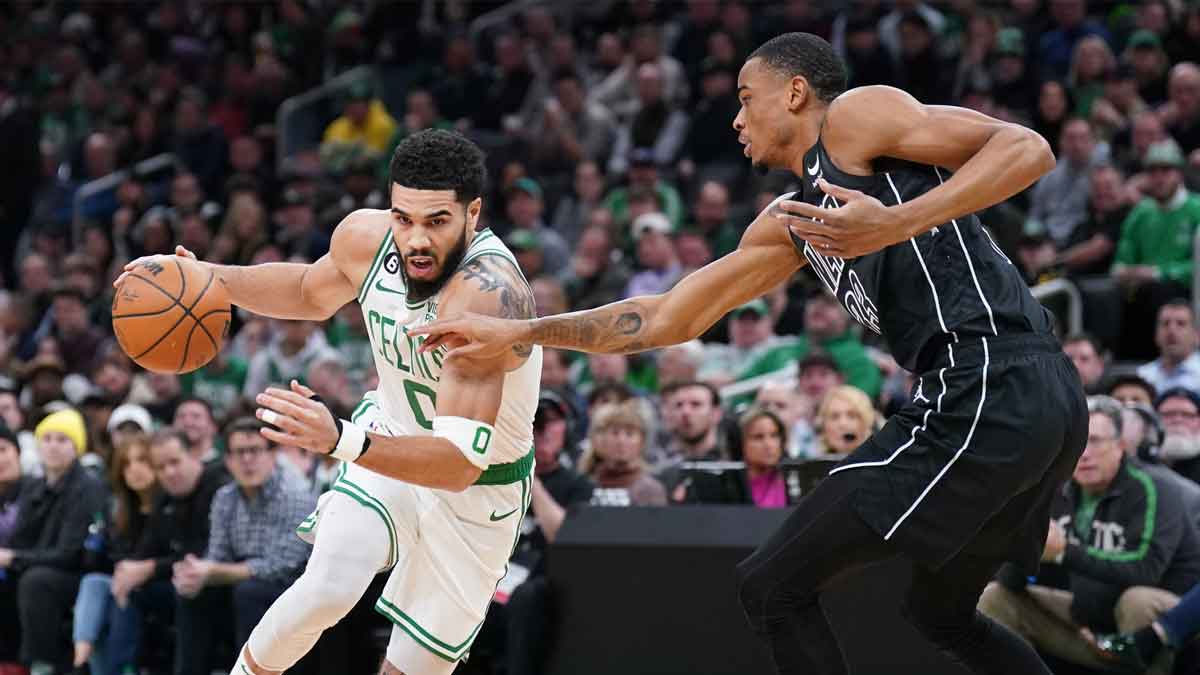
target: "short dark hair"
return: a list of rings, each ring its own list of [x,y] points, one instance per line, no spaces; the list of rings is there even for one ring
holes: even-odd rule
[[[714,407],[721,407],[721,396],[719,390],[713,385],[707,382],[692,380],[684,380],[686,381],[673,382],[662,387],[660,394],[661,398],[665,399],[675,393],[684,389],[698,387],[705,389],[709,392],[711,398],[711,402]]]
[[[453,190],[458,201],[464,204],[471,202],[483,193],[487,177],[484,153],[477,145],[458,133],[439,129],[430,129],[417,132],[405,138],[396,148],[390,164],[390,179],[391,183],[418,190]]]
[[[1105,353],[1102,345],[1096,336],[1084,331],[1067,335],[1062,342],[1064,346],[1071,344],[1082,342],[1086,342],[1090,344],[1097,356],[1103,359]]]
[[[182,406],[188,403],[196,403],[202,406],[206,411],[211,421],[216,422],[216,418],[213,407],[208,400],[195,396],[189,396],[181,399],[176,405],[172,413],[172,419]]]
[[[166,443],[172,440],[177,441],[186,454],[190,446],[190,442],[185,434],[182,430],[175,427],[163,427],[153,432],[149,439],[149,447],[152,448]]]
[[[267,427],[264,423],[256,417],[246,416],[242,416],[233,419],[225,426],[223,434],[227,445],[229,440],[234,433],[242,433],[247,434],[260,435],[260,430]],[[267,442],[269,447],[274,447],[274,443],[264,437]]]
[[[802,76],[806,79],[820,100],[829,103],[846,90],[847,72],[844,64],[834,51],[831,45],[819,36],[801,32],[789,32],[774,37],[757,48],[746,60],[758,58],[768,67],[788,77]]]
[[[1186,309],[1195,321],[1195,311],[1191,303],[1183,297],[1177,297],[1168,301],[1161,306],[1158,311],[1158,315],[1161,315],[1162,311],[1168,308]]]

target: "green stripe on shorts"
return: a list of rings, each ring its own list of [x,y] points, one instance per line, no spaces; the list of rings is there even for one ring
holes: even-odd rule
[[[441,659],[453,662],[459,660],[468,650],[482,625],[481,621],[465,640],[457,645],[451,645],[437,638],[422,627],[414,620],[393,604],[381,597],[377,602],[375,606],[376,611],[385,616],[422,646]]]

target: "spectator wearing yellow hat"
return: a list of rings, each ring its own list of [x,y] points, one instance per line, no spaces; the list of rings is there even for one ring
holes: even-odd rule
[[[45,474],[21,495],[18,522],[8,548],[0,548],[0,567],[8,579],[0,588],[0,593],[17,593],[18,616],[0,617],[0,631],[8,635],[21,634],[21,661],[32,664],[31,672],[47,672],[69,653],[70,644],[59,629],[72,607],[81,578],[85,541],[102,540],[107,491],[102,481],[81,467],[79,458],[87,449],[87,435],[82,415],[73,409],[63,409],[48,416],[37,426],[35,432]]]

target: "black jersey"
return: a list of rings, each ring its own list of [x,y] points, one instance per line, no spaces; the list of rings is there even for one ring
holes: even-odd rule
[[[947,350],[945,345],[969,338],[1022,334],[1051,334],[1054,322],[1049,312],[1034,299],[1017,268],[1003,254],[974,214],[943,224],[913,238],[852,260],[827,256],[793,234],[793,240],[825,286],[857,321],[884,338],[895,360],[910,372],[924,372]],[[850,175],[836,168],[820,140],[806,153],[802,190],[789,197],[828,209],[841,205],[817,186],[817,178],[871,195],[890,206],[915,198],[942,183],[951,174],[942,168],[889,158],[877,159],[873,176]]]

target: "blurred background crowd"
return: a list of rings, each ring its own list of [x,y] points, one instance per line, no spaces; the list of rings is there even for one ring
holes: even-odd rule
[[[732,127],[738,69],[752,48],[782,31],[807,31],[826,37],[848,64],[850,86],[885,84],[904,88],[925,103],[963,106],[1037,129],[1055,148],[1058,166],[1028,191],[979,215],[998,244],[1059,317],[1065,343],[1090,393],[1111,393],[1149,420],[1124,426],[1126,454],[1172,462],[1174,475],[1200,481],[1200,337],[1192,303],[1200,160],[1200,4],[1178,0],[885,0],[496,2],[335,0],[106,2],[17,0],[0,6],[0,145],[5,151],[0,209],[0,672],[207,673],[225,666],[269,602],[303,569],[308,547],[291,535],[337,468],[299,448],[271,447],[255,432],[249,399],[269,385],[299,378],[346,416],[377,380],[364,316],[352,303],[326,323],[272,320],[237,310],[224,351],[201,370],[181,376],[143,372],[115,345],[110,319],[111,283],[127,260],[184,245],[205,260],[238,264],[315,260],[327,251],[332,229],[355,208],[386,208],[389,152],[408,134],[431,127],[460,130],[486,149],[492,178],[482,220],[517,254],[543,316],[667,290],[685,274],[734,249],[744,228],[769,201],[795,187],[791,174],[751,172]],[[535,431],[538,488],[515,559],[525,574],[504,579],[466,670],[515,675],[539,672],[553,621],[545,578],[545,553],[572,505],[640,506],[707,502],[783,508],[804,492],[804,470],[847,454],[912,394],[913,379],[806,274],[734,311],[700,340],[635,357],[546,351]],[[327,635],[304,668],[368,652],[361,672],[374,672],[378,644],[355,646],[364,634],[386,639],[387,626],[367,609],[351,616],[376,630]],[[262,497],[267,516],[233,515],[238,500]]]

